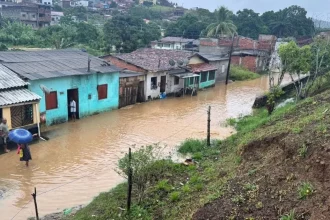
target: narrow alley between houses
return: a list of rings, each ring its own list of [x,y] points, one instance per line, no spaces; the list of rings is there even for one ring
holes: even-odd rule
[[[234,130],[223,125],[226,119],[252,113],[252,106],[256,96],[264,92],[268,87],[268,77],[264,76],[255,80],[243,82],[236,82],[228,85],[218,84],[213,88],[199,92],[198,96],[187,96],[179,98],[172,98],[128,106],[118,110],[89,117],[77,121],[49,127],[47,133],[49,140],[40,142],[31,146],[31,152],[34,158],[28,168],[19,163],[19,158],[15,151],[0,156],[0,207],[1,219],[25,219],[34,215],[34,209],[31,194],[36,186],[38,191],[38,206],[40,215],[61,211],[65,208],[87,203],[101,192],[107,191],[123,180],[115,172],[117,161],[127,152],[129,147],[137,148],[141,146],[160,142],[160,147],[164,147],[164,155],[168,154],[179,143],[188,138],[206,138],[207,107],[211,105],[211,139],[221,139],[229,136]]]

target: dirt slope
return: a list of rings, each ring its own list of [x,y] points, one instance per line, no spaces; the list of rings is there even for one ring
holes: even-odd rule
[[[260,129],[268,129],[273,125],[281,126],[281,123],[286,123],[285,127],[297,122],[302,121],[303,126],[292,129],[283,129],[284,133],[277,133],[253,142],[249,144],[242,149],[242,163],[239,169],[237,177],[228,183],[228,188],[222,197],[212,202],[207,204],[193,215],[193,219],[197,220],[218,219],[256,220],[257,219],[277,219],[295,209],[295,219],[330,220],[330,142],[329,135],[330,109],[328,109],[330,99],[328,94],[316,97],[314,101],[302,106],[298,111],[286,116],[283,120],[270,125],[265,126]],[[302,189],[301,187],[304,182],[310,184],[312,188]],[[304,192],[307,198],[300,198],[299,191]],[[318,116],[314,118],[310,115],[317,112]]]

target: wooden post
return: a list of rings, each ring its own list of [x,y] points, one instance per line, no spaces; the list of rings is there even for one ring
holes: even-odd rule
[[[211,114],[211,106],[209,106],[208,113],[207,128],[207,146],[210,146],[210,128],[211,116],[210,118]]]
[[[131,204],[131,200],[132,184],[132,176],[131,159],[131,148],[129,148],[129,156],[128,154],[129,158],[128,171],[128,186],[127,203],[127,210],[128,214],[130,212]]]
[[[228,84],[229,76],[230,69],[231,63],[231,59],[233,51],[234,40],[235,34],[233,34],[232,41],[231,49],[230,50],[229,59],[227,71],[226,78],[226,84],[225,82],[226,86]]]
[[[36,220],[39,220],[38,210],[36,198],[37,194],[36,193],[36,186],[34,189],[34,193],[31,194],[34,200],[35,209],[36,215]]]

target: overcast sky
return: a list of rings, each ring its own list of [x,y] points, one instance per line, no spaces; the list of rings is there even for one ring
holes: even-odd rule
[[[308,16],[318,19],[322,18],[322,20],[330,21],[330,0],[172,0],[173,2],[177,2],[181,7],[182,5],[186,8],[198,7],[202,8],[206,8],[212,11],[220,6],[224,5],[235,12],[241,9],[247,8],[252,9],[258,13],[262,13],[266,11],[272,10],[276,11],[292,5],[298,5],[305,8],[308,12]]]

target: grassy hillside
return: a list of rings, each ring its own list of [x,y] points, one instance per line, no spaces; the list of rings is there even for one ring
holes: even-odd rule
[[[126,202],[127,183],[122,184],[108,192],[100,194],[94,201],[75,215],[67,218],[76,220],[91,219],[206,219],[280,219],[330,219],[330,194],[328,190],[330,177],[329,167],[330,155],[329,125],[330,119],[330,95],[329,90],[321,94],[304,100],[296,105],[291,104],[277,110],[269,117],[266,110],[257,110],[253,116],[245,117],[238,121],[230,120],[230,124],[236,127],[238,133],[223,141],[213,141],[212,147],[206,147],[204,141],[196,140],[188,140],[180,146],[179,151],[183,153],[191,153],[197,164],[189,166],[174,163],[169,160],[157,161],[148,171],[152,177],[148,181],[145,198],[138,204],[136,188],[133,192],[133,207],[129,218],[125,210]],[[291,211],[295,218],[283,218]]]

